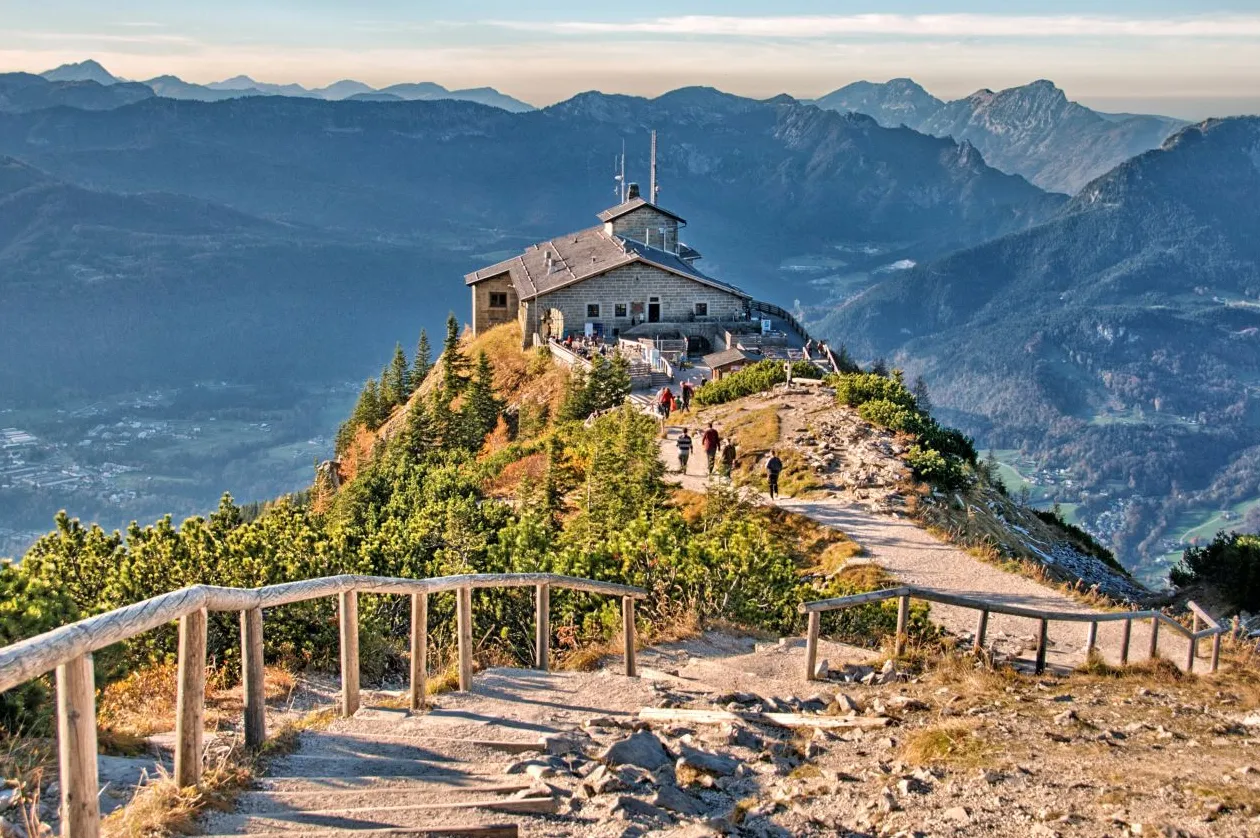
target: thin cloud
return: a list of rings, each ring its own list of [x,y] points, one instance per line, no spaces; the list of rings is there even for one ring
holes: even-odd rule
[[[754,17],[688,15],[623,22],[589,21],[488,21],[484,24],[522,31],[539,31],[562,34],[638,34],[812,39],[845,36],[981,37],[1130,37],[1141,38],[1260,37],[1260,16],[1227,15],[1130,19],[1101,16],[1021,16],[961,14],[927,15],[863,14],[849,15]]]

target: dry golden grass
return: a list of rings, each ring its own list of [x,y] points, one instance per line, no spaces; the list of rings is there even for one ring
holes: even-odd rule
[[[510,499],[516,497],[522,486],[538,485],[545,477],[548,466],[548,455],[544,452],[538,452],[509,463],[491,479],[483,483],[483,489],[489,496],[502,499]]]
[[[990,746],[982,739],[977,736],[975,723],[955,720],[913,731],[907,735],[902,750],[903,759],[910,765],[950,765],[958,767],[978,766],[984,763],[991,752]]]
[[[174,730],[177,693],[177,666],[173,663],[162,663],[141,668],[102,689],[98,699],[98,739],[103,752],[119,755],[133,755],[148,751],[147,737]],[[212,729],[236,722],[243,710],[239,684],[228,684],[225,670],[208,672],[205,714],[207,728]],[[265,697],[271,704],[288,702],[298,685],[297,676],[285,667],[270,666],[265,668]]]

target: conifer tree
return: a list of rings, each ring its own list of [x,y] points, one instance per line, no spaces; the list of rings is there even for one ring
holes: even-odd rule
[[[379,387],[376,379],[369,378],[365,384],[351,418],[351,424],[355,426],[361,425],[373,430],[380,426],[381,418],[381,409]]]
[[[475,374],[466,391],[464,404],[461,413],[461,423],[466,433],[465,444],[472,450],[479,449],[486,435],[494,428],[502,406],[495,395],[493,387],[493,368],[484,350],[478,356]]]
[[[591,411],[603,410],[620,405],[629,394],[631,387],[628,361],[619,354],[610,361],[601,355],[596,355],[592,360],[592,364],[587,381],[587,405]]]
[[[564,397],[559,410],[559,418],[563,420],[582,420],[588,417],[593,410],[590,403],[590,395],[585,372],[580,366],[574,366],[570,371]]]
[[[378,384],[378,393],[380,416],[388,417],[390,410],[397,402],[397,395],[393,385],[390,365],[386,364],[382,369]]]
[[[428,407],[421,398],[413,402],[408,410],[407,419],[401,440],[402,446],[412,460],[421,460],[434,449],[437,442],[437,429],[433,418]]]
[[[401,343],[396,343],[395,353],[387,371],[387,389],[392,399],[389,404],[405,404],[411,392],[411,371]]]
[[[443,378],[443,386],[449,393],[451,398],[462,390],[466,382],[468,362],[459,347],[459,323],[452,312],[448,317],[446,334],[441,359]]]
[[[426,330],[422,329],[419,338],[414,359],[414,363],[411,374],[410,383],[412,391],[419,388],[427,377],[432,367],[432,356],[430,343]]]

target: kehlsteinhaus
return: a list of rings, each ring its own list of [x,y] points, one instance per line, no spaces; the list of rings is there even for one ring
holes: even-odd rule
[[[707,275],[695,266],[701,254],[680,241],[679,231],[686,223],[681,217],[642,198],[635,184],[629,184],[625,202],[597,214],[601,224],[530,246],[519,255],[465,276],[471,289],[474,333],[518,318],[526,344],[577,335],[598,335],[606,339],[690,335],[712,341],[724,324],[749,320],[751,297],[738,288]]]

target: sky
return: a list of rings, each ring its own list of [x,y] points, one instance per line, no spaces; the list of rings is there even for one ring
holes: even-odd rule
[[[708,85],[741,95],[816,97],[853,81],[910,76],[940,98],[956,98],[981,88],[999,89],[1049,77],[1078,101],[1103,110],[1156,112],[1188,118],[1260,112],[1260,0],[1060,0],[1056,2],[887,0],[881,3],[812,0],[594,3],[565,0],[410,0],[111,0],[0,0],[0,71],[42,71],[63,63],[94,58],[116,75],[138,80],[169,73],[202,84],[243,73],[261,81],[319,86],[350,77],[378,87],[402,81],[435,81],[452,88],[491,86],[541,107],[590,89],[650,96],[686,85]]]

